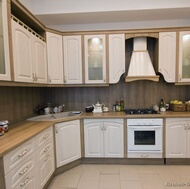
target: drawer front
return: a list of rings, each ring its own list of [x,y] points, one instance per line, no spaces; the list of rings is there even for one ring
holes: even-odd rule
[[[38,168],[38,173],[40,173],[39,178],[40,188],[44,188],[43,187],[51,176],[55,170],[55,160],[54,153],[53,149],[47,153],[40,161],[39,165],[37,166]]]
[[[36,148],[38,148],[45,144],[53,135],[53,127],[49,127],[49,128],[42,132],[36,136]]]
[[[31,139],[13,150],[5,155],[3,158],[4,160],[4,171],[5,175],[6,175],[18,165],[23,163],[22,162],[27,158],[27,157],[33,153],[34,153],[35,149],[35,143],[34,139]]]
[[[22,179],[32,171],[36,165],[35,154],[34,152],[32,155],[31,155],[23,161],[21,165],[18,166],[8,174],[6,175],[5,179],[7,188],[13,188],[11,187],[15,188],[18,184],[19,183],[20,183]]]
[[[37,150],[36,154],[37,160],[39,160],[40,161],[45,155],[46,157],[46,153],[47,155],[53,148],[54,150],[54,146],[53,137],[51,137],[46,143]]]
[[[20,181],[16,187],[13,188],[15,189],[40,189],[39,184],[38,175],[36,174],[38,170],[37,171],[37,167],[34,169],[26,176]],[[9,189],[13,189],[12,187]]]

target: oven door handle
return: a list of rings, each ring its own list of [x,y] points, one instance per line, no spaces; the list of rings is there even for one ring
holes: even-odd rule
[[[128,126],[128,129],[132,129],[141,130],[148,130],[159,129],[163,127],[161,126]]]

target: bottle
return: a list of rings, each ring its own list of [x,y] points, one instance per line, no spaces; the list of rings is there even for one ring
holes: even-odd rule
[[[116,101],[115,107],[116,113],[118,110],[118,101]]]
[[[160,104],[160,111],[165,111],[166,109],[166,105],[163,99],[161,99]]]
[[[118,112],[122,111],[121,110],[121,106],[119,101],[118,103]]]
[[[122,98],[120,101],[121,111],[124,111],[124,102]]]

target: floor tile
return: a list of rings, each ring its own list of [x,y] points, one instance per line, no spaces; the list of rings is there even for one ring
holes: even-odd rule
[[[80,180],[78,185],[77,189],[99,189],[99,181],[86,180],[84,181],[85,180]]]
[[[113,175],[118,174],[119,174],[119,165],[103,165],[101,170],[101,174],[115,174]]]
[[[121,189],[143,189],[142,186],[141,182],[139,181],[121,181]]]
[[[62,173],[64,174],[59,175],[56,177],[55,178],[51,187],[51,189],[52,189],[56,188],[55,189],[60,187],[61,189],[61,187],[64,188],[62,187],[69,188],[77,188],[78,183],[81,175],[80,174],[76,174]]]
[[[100,176],[100,183],[99,188],[102,189],[120,189],[120,184],[119,175],[104,175],[104,174]]]

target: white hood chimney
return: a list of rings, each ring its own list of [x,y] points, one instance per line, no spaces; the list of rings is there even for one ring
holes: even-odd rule
[[[136,80],[146,80],[159,81],[159,76],[156,76],[156,74],[154,70],[153,65],[150,58],[149,54],[147,50],[147,38],[145,37],[137,37],[133,39],[133,50],[129,67],[128,73],[126,77],[125,81],[128,82]]]

